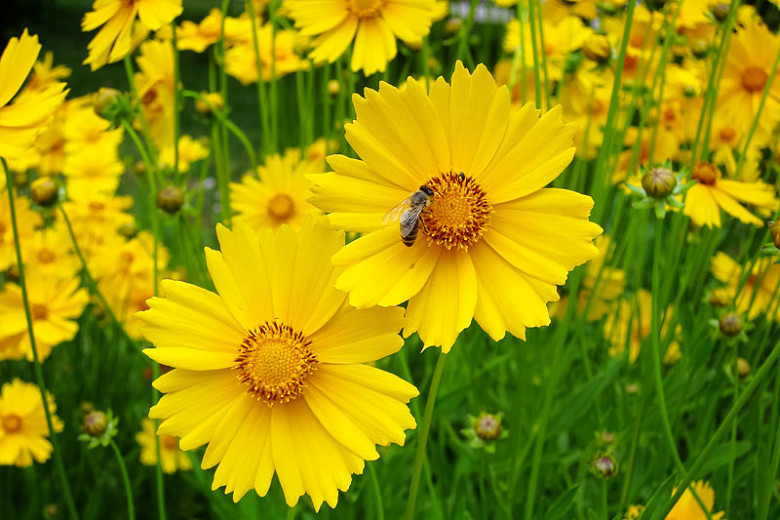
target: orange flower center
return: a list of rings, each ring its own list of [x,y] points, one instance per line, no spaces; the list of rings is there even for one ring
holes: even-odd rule
[[[279,403],[285,403],[295,399],[302,393],[309,375],[316,371],[317,359],[310,349],[311,342],[302,333],[294,331],[291,327],[277,322],[267,322],[249,333],[240,346],[235,368],[238,372],[238,379],[248,386],[247,392],[259,401],[263,401],[270,406]]]
[[[38,261],[43,264],[47,264],[52,263],[55,259],[54,253],[50,250],[45,248],[38,251],[36,256]]]
[[[17,432],[21,430],[22,426],[22,418],[14,414],[10,414],[2,417],[2,429],[8,434],[12,434]]]
[[[267,213],[275,222],[280,223],[286,222],[294,215],[295,211],[294,203],[290,196],[286,194],[280,193],[275,195],[269,200],[267,208]]]
[[[359,18],[372,18],[378,15],[384,5],[384,0],[347,0],[347,9],[353,14]]]
[[[692,178],[703,184],[709,185],[713,185],[716,183],[718,176],[718,171],[716,166],[708,162],[700,162],[695,164],[692,175]]]
[[[448,249],[456,248],[466,250],[480,240],[490,220],[493,209],[481,187],[471,178],[462,173],[448,172],[429,180],[426,184],[434,193],[430,207],[423,215],[423,229],[427,236],[429,246],[433,243],[442,245]]]
[[[731,127],[723,127],[719,132],[719,137],[722,141],[727,142],[731,142],[736,136],[736,131]]]
[[[761,68],[753,66],[746,69],[742,74],[742,85],[744,89],[752,93],[763,91],[765,85],[768,78],[767,73]]]
[[[32,304],[31,307],[31,312],[33,320],[42,320],[46,319],[48,315],[48,311],[47,307],[43,304]]]
[[[171,451],[178,449],[178,441],[176,437],[172,436],[165,435],[160,438],[161,448]]]

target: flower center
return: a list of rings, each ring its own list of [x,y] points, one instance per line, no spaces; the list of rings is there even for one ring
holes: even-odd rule
[[[347,7],[353,14],[359,18],[372,18],[378,15],[384,4],[384,0],[347,0]]]
[[[719,132],[719,136],[721,140],[725,142],[729,142],[733,140],[736,135],[736,131],[731,127],[723,127]]]
[[[178,442],[176,437],[172,436],[164,435],[166,436],[161,436],[161,444],[164,449],[169,450],[176,450],[178,447]]]
[[[48,315],[48,311],[47,307],[43,304],[32,304],[31,307],[31,312],[33,320],[42,320],[46,319]]]
[[[460,173],[449,172],[433,178],[426,184],[434,193],[430,207],[423,215],[423,229],[428,238],[428,244],[434,243],[442,245],[448,249],[456,248],[466,250],[480,240],[489,222],[493,210],[483,190],[472,178]]]
[[[695,164],[692,175],[692,178],[703,184],[710,185],[715,185],[718,175],[718,170],[712,163],[706,162],[700,162]]]
[[[247,391],[259,401],[263,401],[270,406],[276,403],[285,403],[295,399],[302,393],[309,375],[315,371],[318,361],[309,348],[311,341],[299,332],[295,332],[291,327],[275,322],[267,322],[249,333],[240,346],[235,368],[239,371],[238,380],[248,385]]]
[[[47,264],[52,263],[55,259],[55,255],[51,250],[47,249],[40,249],[36,255],[39,262],[43,264]]]
[[[744,89],[752,93],[755,92],[759,92],[763,90],[768,78],[767,74],[763,69],[753,66],[755,67],[750,67],[745,70],[742,75],[742,85]]]
[[[279,223],[285,222],[293,216],[294,212],[294,203],[290,196],[286,194],[280,193],[273,196],[268,202],[267,211],[268,215],[275,221]]]
[[[18,415],[10,414],[2,417],[2,428],[6,433],[10,434],[15,433],[21,430],[22,426],[22,419]]]

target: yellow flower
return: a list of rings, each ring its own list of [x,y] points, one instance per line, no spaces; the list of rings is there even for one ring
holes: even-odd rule
[[[140,99],[143,113],[148,123],[151,136],[159,150],[173,145],[174,137],[174,121],[173,117],[174,97],[174,58],[172,46],[161,41],[154,40],[143,43],[140,48],[140,54],[136,60],[140,70],[134,76],[137,92]]]
[[[110,194],[115,192],[119,184],[119,179],[126,168],[116,155],[115,150],[95,147],[85,147],[80,152],[67,155],[62,170],[68,181],[68,185],[87,184],[97,190]]]
[[[0,465],[13,465],[21,467],[31,466],[34,460],[40,464],[50,459],[53,447],[47,438],[49,433],[40,391],[36,385],[24,382],[16,377],[12,382],[3,384],[0,396]],[[54,432],[63,431],[63,424],[55,414],[56,405],[52,396],[47,391],[47,396]]]
[[[726,284],[728,293],[731,298],[736,298],[736,306],[738,312],[747,314],[749,320],[753,320],[762,313],[769,313],[769,319],[780,322],[780,306],[778,306],[774,297],[777,288],[780,283],[780,264],[773,264],[769,258],[761,258],[754,265],[745,283],[741,293],[737,296],[737,291],[743,268],[729,256],[722,252],[718,252],[711,262],[711,270],[716,279]]]
[[[272,24],[268,23],[258,29],[257,35],[260,52],[260,63],[263,81],[268,81],[302,69],[308,69],[309,63],[298,55],[298,48],[302,46],[300,34],[294,30],[275,30],[275,36]],[[257,82],[258,78],[257,60],[253,40],[242,44],[236,45],[228,50],[225,57],[226,67],[226,72],[237,79],[244,85]]]
[[[153,360],[176,368],[155,381],[154,386],[165,394],[148,415],[162,420],[157,434],[181,437],[181,449],[190,450],[208,443],[201,467],[206,468],[219,464],[214,475],[213,490],[224,485],[236,502],[251,488],[264,497],[276,473],[290,507],[306,492],[318,511],[323,501],[335,508],[339,491],[349,488],[352,473],[362,473],[365,461],[379,458],[375,445],[404,444],[405,430],[416,426],[405,404],[418,393],[415,387],[393,375],[366,364],[398,351],[403,343],[397,332],[403,323],[401,308],[354,309],[347,304],[345,294],[332,286],[338,272],[328,260],[343,244],[344,234],[328,230],[325,222],[311,220],[297,233],[287,226],[257,234],[241,224],[234,233],[218,224],[217,233],[222,252],[206,249],[208,268],[217,290],[216,294],[186,283],[163,280],[164,297],[149,300],[150,310],[139,314],[148,325],[141,331],[156,348],[144,350]]]
[[[186,471],[191,469],[192,465],[190,460],[184,452],[179,447],[179,443],[175,436],[161,435],[159,444],[160,448],[161,465],[164,473],[169,474],[175,473],[178,470]],[[157,465],[157,454],[155,434],[153,421],[145,418],[142,422],[142,431],[136,434],[136,440],[141,446],[141,450],[140,459],[143,464],[151,466]]]
[[[178,169],[180,173],[185,173],[189,171],[192,163],[207,157],[209,153],[208,149],[204,144],[204,139],[194,139],[188,135],[184,135],[180,137],[178,144]],[[169,146],[160,150],[158,159],[161,165],[171,167],[174,165],[175,152],[173,146]]]
[[[68,196],[70,200],[64,201],[62,205],[72,224],[74,233],[85,256],[89,259],[92,251],[103,243],[108,236],[113,236],[121,226],[134,223],[134,217],[124,212],[134,204],[131,196],[113,196],[99,190],[87,184],[77,184],[68,188]]]
[[[304,36],[317,36],[312,43],[313,49],[308,56],[318,63],[333,62],[339,58],[354,39],[351,62],[352,71],[362,70],[366,76],[378,71],[384,71],[388,62],[396,56],[397,50],[396,38],[413,43],[419,41],[428,34],[434,15],[434,0],[327,0],[319,2],[308,0],[288,0],[285,4],[287,11]]]
[[[50,51],[46,51],[43,61],[39,60],[35,62],[32,72],[24,89],[19,95],[19,100],[24,96],[34,94],[38,95],[44,92],[52,85],[57,84],[58,80],[65,79],[71,75],[71,69],[63,65],[53,66],[53,53]]]
[[[75,320],[80,316],[88,301],[87,291],[79,286],[79,279],[71,277],[65,278],[43,276],[28,270],[26,280],[29,302],[39,361],[45,360],[54,346],[72,339],[78,331],[78,324]],[[27,324],[20,285],[6,283],[0,293],[0,314],[3,318],[0,328],[0,359],[26,359],[30,361],[34,360],[28,333]]]
[[[57,276],[64,278],[75,277],[81,266],[79,259],[72,253],[72,243],[68,233],[62,223],[53,227],[36,230],[30,239],[26,239],[22,243],[24,255],[23,260],[26,270],[38,275],[51,276]]]
[[[741,182],[722,178],[720,170],[712,163],[700,162],[695,165],[691,177],[698,182],[688,190],[685,201],[684,214],[688,215],[696,226],[721,227],[720,208],[742,222],[762,227],[764,222],[742,206],[740,202],[768,208],[777,209],[778,203],[773,186],[760,181],[754,182]]]
[[[42,92],[21,97],[10,104],[11,100],[18,92],[35,63],[41,47],[36,36],[30,36],[25,28],[20,38],[11,38],[0,57],[0,131],[0,157],[9,158],[19,157],[25,153],[67,94],[64,90],[65,84],[57,82],[51,84]]]
[[[222,12],[217,8],[213,8],[205,18],[198,24],[188,20],[182,22],[181,26],[177,30],[177,41],[178,49],[183,50],[192,50],[198,53],[204,52],[208,46],[212,45],[219,39],[222,29]]]
[[[699,504],[690,489],[686,489],[680,498],[665,518],[665,520],[707,520],[708,516]],[[722,520],[724,517],[724,512],[715,513],[713,510],[715,497],[714,491],[708,482],[701,481],[697,481],[690,484],[710,514],[709,517],[713,520]]]
[[[65,142],[65,153],[72,154],[80,152],[86,148],[95,148],[101,150],[105,153],[112,153],[116,156],[116,152],[123,139],[123,128],[110,129],[110,122],[97,115],[92,107],[84,107],[69,113],[65,121],[63,131]]]
[[[717,103],[718,111],[724,117],[733,121],[739,129],[747,129],[753,122],[780,45],[780,36],[771,33],[759,18],[749,21],[747,26],[738,28],[731,41],[718,92],[719,99]],[[760,119],[761,126],[770,129],[775,126],[780,116],[780,69],[775,72],[775,78],[770,88]]]
[[[89,54],[82,64],[89,64],[93,71],[107,64],[122,60],[133,49],[133,26],[137,16],[144,30],[157,30],[169,23],[182,12],[182,0],[95,0],[91,12],[86,13],[81,24],[82,31],[90,31],[103,26],[88,46]]]
[[[498,86],[482,64],[471,74],[458,62],[450,85],[441,77],[431,84],[429,95],[424,85],[410,77],[403,91],[381,82],[379,92],[365,89],[366,99],[354,95],[357,120],[346,126],[346,138],[362,161],[335,154],[327,159],[335,172],[314,176],[313,203],[328,213],[333,226],[365,233],[334,256],[334,262],[345,267],[336,286],[350,292],[350,303],[360,308],[376,305],[395,305],[408,300],[405,336],[417,331],[426,346],[441,345],[448,352],[460,332],[475,319],[492,338],[499,341],[507,332],[524,339],[526,327],[546,326],[551,322],[546,304],[559,298],[555,286],[564,284],[570,270],[599,254],[591,240],[603,230],[587,220],[594,201],[589,197],[569,190],[546,188],[572,161],[574,126],[562,124],[560,106],[541,116],[531,103],[511,114],[508,88]],[[384,216],[406,206],[399,204],[423,187],[428,190],[427,204],[417,220],[417,238],[409,248],[402,240],[398,221],[385,223]]]
[[[299,229],[308,214],[316,215],[321,213],[318,209],[307,202],[307,198],[311,196],[310,187],[311,182],[305,178],[306,174],[321,173],[324,169],[316,163],[306,160],[299,160],[298,150],[286,152],[284,156],[274,155],[267,157],[265,166],[258,167],[257,175],[245,174],[240,183],[230,183],[230,204],[236,222],[242,222],[259,232],[267,227],[275,229],[284,224],[289,224],[295,229]]]

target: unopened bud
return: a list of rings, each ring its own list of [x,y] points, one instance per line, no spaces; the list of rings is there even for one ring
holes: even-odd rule
[[[677,180],[674,172],[666,168],[654,168],[643,175],[641,182],[644,189],[648,196],[657,199],[663,199],[672,194],[677,184]]]
[[[769,222],[769,230],[773,243],[776,248],[780,249],[780,220],[776,221]]]
[[[730,5],[726,3],[719,3],[709,7],[715,19],[721,22],[726,20],[728,16],[730,8]]]
[[[594,455],[590,462],[589,467],[590,471],[596,476],[603,479],[607,479],[616,475],[618,471],[617,459],[614,453],[610,452],[602,452]]]
[[[98,91],[93,94],[92,99],[92,103],[94,110],[98,115],[102,115],[105,111],[121,94],[121,92],[112,88],[101,87]]]
[[[463,25],[463,20],[459,18],[449,18],[445,23],[445,32],[450,35],[457,33]]]
[[[334,79],[333,79],[328,82],[327,87],[328,92],[330,96],[335,96],[339,93],[340,89],[340,84],[338,80]]]
[[[32,202],[43,207],[49,207],[55,205],[58,199],[58,187],[56,181],[51,177],[41,177],[30,184]]]
[[[474,430],[479,438],[483,440],[495,440],[499,438],[501,433],[502,428],[500,418],[492,414],[486,413],[481,413],[476,419],[474,426]]]
[[[737,336],[743,330],[743,323],[741,317],[735,313],[727,313],[720,317],[719,322],[719,326],[721,333],[730,338]]]
[[[137,234],[138,230],[135,222],[129,222],[121,224],[117,230],[119,234],[128,239],[134,238]]]
[[[702,58],[706,56],[709,50],[709,45],[707,41],[703,39],[695,39],[690,42],[690,49],[694,56],[698,58]]]
[[[740,378],[744,378],[750,375],[751,369],[750,364],[745,359],[740,357],[737,361],[737,366],[738,374]]]
[[[82,430],[87,434],[93,437],[97,437],[104,433],[108,424],[108,419],[105,413],[101,411],[92,411],[84,417],[82,424]]]
[[[158,207],[167,213],[174,214],[180,209],[184,201],[184,195],[183,191],[180,187],[173,185],[168,185],[157,192],[156,202]]]
[[[136,175],[140,176],[145,174],[146,172],[146,166],[144,162],[142,161],[137,161],[133,166],[133,171]]]
[[[600,34],[592,34],[583,46],[583,53],[587,59],[597,63],[604,63],[608,62],[612,54],[612,47],[606,35]]]

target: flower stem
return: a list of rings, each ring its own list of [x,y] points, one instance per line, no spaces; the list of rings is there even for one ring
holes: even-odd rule
[[[381,490],[376,474],[373,464],[367,464],[369,476],[371,482],[372,488],[374,494],[376,505],[376,520],[384,520],[384,508]]]
[[[19,285],[21,290],[30,344],[33,356],[35,377],[40,391],[48,429],[57,471],[70,517],[75,520],[79,518],[71,492],[61,453],[54,429],[46,389],[42,367],[38,355],[37,346],[33,329],[33,324],[26,285],[25,270],[22,259],[20,242],[14,202],[13,189],[14,184],[11,172],[4,159],[0,157],[6,177],[6,187],[8,195],[10,212],[18,269]]]
[[[413,468],[409,494],[406,506],[405,517],[406,520],[411,520],[414,516],[417,494],[423,466],[426,456],[426,446],[431,424],[434,406],[441,381],[443,370],[447,355],[442,352],[439,356],[431,382],[424,412],[423,421],[418,442]]]
[[[109,441],[118,463],[124,485],[127,502],[128,520],[135,520],[134,506],[133,499],[129,477],[122,455],[113,439],[110,439]]]

